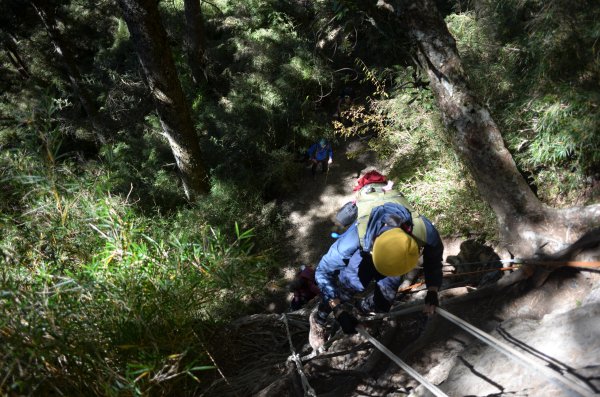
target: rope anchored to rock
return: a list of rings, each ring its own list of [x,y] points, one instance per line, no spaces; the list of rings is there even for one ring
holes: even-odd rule
[[[528,367],[535,370],[548,378],[566,391],[568,396],[579,396],[590,397],[598,395],[580,382],[539,363],[509,345],[500,341],[439,307],[436,307],[436,312],[502,353]],[[531,276],[532,268],[546,266],[554,268],[559,267],[573,267],[579,270],[594,270],[600,267],[600,262],[579,262],[567,261],[555,262],[536,260],[520,260],[514,259],[506,261],[491,261],[526,265],[519,270],[525,274],[498,285],[502,287]],[[369,334],[363,326],[359,325],[356,329],[360,335],[436,396],[447,396],[442,390],[435,386]],[[317,356],[329,347],[332,343],[343,335],[339,332],[332,336],[322,350],[310,354],[301,358],[294,350],[285,314],[283,318],[285,323],[292,354],[287,361],[293,361],[301,378],[305,396],[316,396],[315,392],[310,385],[302,369],[303,363]],[[376,321],[385,318],[392,318],[417,312],[423,310],[423,305],[419,303],[386,313],[381,313],[364,318],[362,322]],[[467,274],[481,273],[491,271],[514,270],[519,266],[510,266],[512,267],[487,269],[468,273]]]

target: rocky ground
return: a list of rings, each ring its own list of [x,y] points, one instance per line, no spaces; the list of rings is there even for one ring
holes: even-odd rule
[[[552,272],[538,272],[532,277],[513,283],[508,281],[517,274],[506,272],[500,283],[511,284],[502,289],[496,284],[481,288],[450,285],[441,295],[443,308],[499,339],[580,386],[579,394],[494,350],[438,315],[428,318],[419,313],[364,323],[367,331],[449,396],[559,396],[600,395],[600,273],[563,268]],[[271,307],[273,314],[261,314],[242,319],[232,325],[231,336],[243,347],[237,351],[238,365],[235,375],[217,384],[207,395],[266,396],[303,396],[302,378],[296,365],[287,358],[291,356],[290,339],[295,351],[306,358],[312,352],[307,342],[307,318],[310,308],[282,316],[282,302]],[[342,205],[353,198],[352,189],[358,176],[373,168],[385,173],[385,164],[379,164],[361,141],[354,141],[334,147],[334,163],[328,174],[312,179],[308,168],[297,195],[284,204],[291,224],[287,238],[289,245],[289,266],[285,276],[290,279],[301,263],[315,265],[333,241],[329,234],[335,229],[331,219]],[[357,334],[335,340],[325,353],[303,362],[302,369],[306,382],[319,396],[428,396],[432,394]],[[395,308],[403,308],[421,300],[423,292],[401,295]],[[461,239],[445,239],[445,257],[459,255]],[[600,250],[581,255],[582,260],[600,260]],[[483,251],[476,251],[459,259],[480,260]]]

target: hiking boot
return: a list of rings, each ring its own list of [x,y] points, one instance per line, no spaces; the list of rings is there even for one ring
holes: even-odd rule
[[[309,336],[309,343],[314,352],[316,352],[326,343],[327,337],[326,321],[328,313],[323,313],[318,310],[314,310],[309,317],[309,323],[310,327]]]

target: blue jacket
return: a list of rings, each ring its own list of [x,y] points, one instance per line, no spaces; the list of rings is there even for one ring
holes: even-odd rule
[[[373,264],[370,249],[361,249],[356,222],[341,235],[322,258],[316,270],[316,280],[321,292],[324,302],[338,297],[343,301],[350,299],[351,295],[362,291],[367,287],[371,280],[375,279],[386,299],[391,302],[395,298],[397,290],[402,280],[402,276],[396,277],[387,277],[377,272]],[[427,238],[422,252],[424,273],[427,286],[435,286],[440,287],[442,282],[442,270],[443,244],[436,229],[428,219],[421,216],[426,226]],[[399,221],[410,221],[410,212],[401,205],[393,203],[387,203],[373,209],[369,219],[365,241],[365,246],[370,248],[375,237],[390,229],[386,224],[391,214]]]
[[[322,147],[318,141],[309,147],[308,152],[309,158],[313,158],[318,161],[322,161],[329,158],[332,158],[333,155],[331,146],[328,142],[325,147]]]

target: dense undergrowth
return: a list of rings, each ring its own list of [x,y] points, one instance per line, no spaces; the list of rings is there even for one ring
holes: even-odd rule
[[[292,196],[302,169],[297,160],[310,143],[319,136],[371,134],[371,148],[389,164],[389,174],[423,213],[433,220],[443,234],[495,236],[495,219],[450,146],[426,82],[412,66],[405,41],[388,39],[402,33],[394,23],[374,25],[349,2],[214,1],[203,5],[207,32],[208,84],[194,87],[183,56],[182,1],[162,2],[162,13],[211,174],[211,194],[194,204],[184,201],[173,159],[146,93],[126,27],[112,1],[101,1],[92,9],[85,0],[72,0],[61,7],[64,36],[71,38],[88,87],[100,107],[96,123],[86,120],[59,69],[40,24],[22,8],[13,30],[23,38],[31,79],[20,81],[16,72],[1,81],[0,188],[0,394],[17,395],[195,395],[218,375],[211,359],[211,341],[231,318],[261,310],[266,285],[280,269],[277,250],[286,217],[277,210],[277,200]],[[598,82],[600,60],[595,46],[598,38],[598,7],[573,7],[558,1],[547,7],[537,1],[501,2],[488,2],[448,15],[447,22],[458,43],[473,86],[490,107],[517,162],[547,204],[587,203],[598,200]],[[352,86],[356,100],[346,116],[354,122],[334,125],[330,120],[340,89]],[[9,64],[3,52],[1,62]]]
[[[503,2],[481,2],[468,12],[449,16],[447,20],[451,33],[456,37],[459,50],[469,69],[470,82],[482,99],[491,109],[507,144],[520,168],[535,186],[538,196],[550,205],[561,206],[594,202],[598,200],[598,181],[600,174],[600,142],[598,133],[600,126],[600,113],[598,109],[600,102],[600,55],[597,49],[597,43],[600,36],[599,9],[593,1],[570,2],[566,1],[507,1]]]
[[[39,132],[29,147],[7,148],[1,152],[2,206],[1,222],[2,227],[0,283],[2,315],[0,322],[4,380],[3,393],[46,395],[50,394],[73,395],[89,394],[106,395],[170,393],[176,390],[194,390],[204,376],[201,372],[213,368],[205,341],[229,319],[251,310],[261,310],[255,298],[274,273],[275,263],[263,240],[277,229],[279,214],[262,208],[260,200],[249,195],[232,195],[225,186],[215,185],[211,198],[197,204],[170,210],[168,214],[140,209],[140,196],[132,187],[125,193],[117,193],[125,173],[113,147],[95,161],[78,162],[65,154],[59,158],[60,140],[37,124],[21,132],[24,140],[31,139],[27,132]],[[262,234],[263,248],[255,247],[257,231]],[[164,182],[160,189],[170,189]]]

